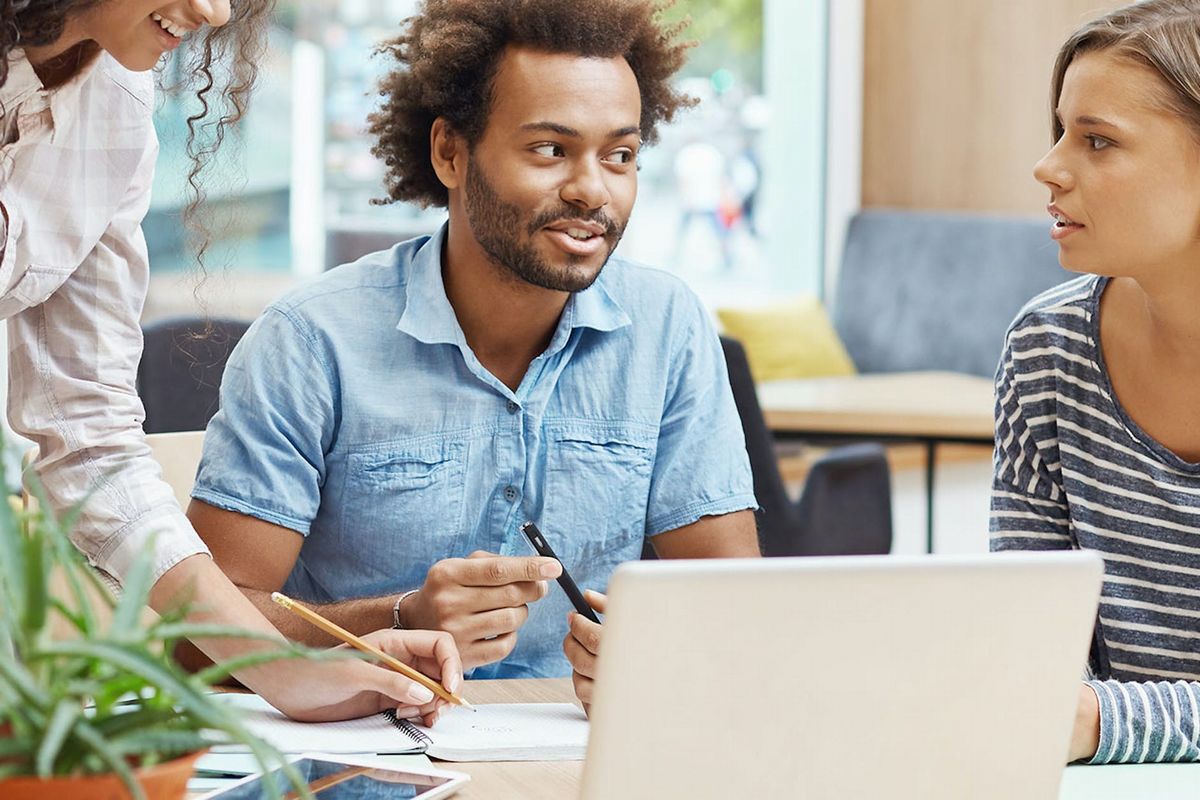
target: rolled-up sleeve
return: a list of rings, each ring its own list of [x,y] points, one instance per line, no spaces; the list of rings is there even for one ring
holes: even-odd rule
[[[691,297],[690,323],[675,343],[669,363],[670,375],[666,403],[661,422],[647,514],[646,535],[652,536],[688,525],[704,517],[757,508],[742,426],[735,406],[720,340],[699,301]]]
[[[221,408],[207,428],[203,458],[192,494],[194,498],[223,509],[245,514],[307,535],[321,503],[321,491],[326,475],[325,458],[336,430],[336,380],[331,362],[304,321],[290,310],[273,306],[254,324],[232,353],[221,384]]]
[[[147,446],[141,425],[145,414],[135,387],[142,342],[139,320],[149,280],[148,256],[140,225],[148,209],[157,142],[147,120],[147,143],[125,195],[98,243],[53,293],[9,318],[9,418],[14,431],[36,443],[39,452],[33,466],[53,506],[60,511],[82,504],[82,515],[71,533],[74,542],[92,563],[120,581],[143,548],[154,538],[154,579],[188,556],[208,552],[177,504]],[[37,265],[16,265],[30,274],[36,274]]]

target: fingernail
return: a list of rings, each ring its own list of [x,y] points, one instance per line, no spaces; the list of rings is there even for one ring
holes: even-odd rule
[[[433,700],[434,694],[431,690],[419,684],[413,684],[408,691],[408,695],[409,699],[418,704],[424,704]]]
[[[551,578],[555,577],[559,574],[560,568],[559,563],[551,561],[543,564],[540,570],[541,575],[547,578]]]
[[[462,681],[461,676],[455,674],[450,676],[447,688],[451,693],[457,692],[461,685]]]
[[[419,717],[421,714],[420,708],[413,706],[402,706],[397,708],[396,713],[396,717],[399,719],[411,719]]]

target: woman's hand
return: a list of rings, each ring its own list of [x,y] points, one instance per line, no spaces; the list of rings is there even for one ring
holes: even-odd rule
[[[441,708],[447,703],[423,686],[388,668],[371,662],[358,660],[306,661],[298,660],[280,661],[278,691],[260,691],[268,701],[290,717],[302,721],[327,721],[363,717],[392,707],[401,719],[420,719],[425,726],[432,726],[437,721]],[[381,650],[439,682],[450,692],[456,692],[463,683],[462,661],[452,636],[446,632],[415,630],[380,630],[361,637]],[[336,649],[349,649],[348,644]]]
[[[1068,761],[1089,760],[1095,756],[1099,744],[1100,724],[1099,702],[1095,692],[1089,685],[1085,684],[1081,686],[1071,741]]]

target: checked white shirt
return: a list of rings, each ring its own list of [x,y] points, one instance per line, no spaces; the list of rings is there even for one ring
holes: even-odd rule
[[[0,318],[8,322],[9,374],[8,415],[13,429],[39,446],[35,465],[52,505],[60,512],[86,499],[83,515],[72,534],[76,546],[97,566],[119,581],[153,535],[155,579],[187,556],[208,552],[180,509],[151,454],[140,427],[145,413],[134,384],[143,345],[139,321],[149,279],[148,256],[140,225],[148,209],[157,144],[152,122],[153,82],[152,75],[132,73],[103,53],[66,85],[47,91],[20,50],[10,55],[8,79],[0,91]]]

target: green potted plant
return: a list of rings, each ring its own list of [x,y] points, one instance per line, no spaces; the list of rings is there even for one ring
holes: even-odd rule
[[[175,800],[183,796],[196,759],[214,742],[238,742],[248,747],[263,767],[284,763],[280,754],[248,731],[233,708],[214,700],[210,688],[237,669],[304,652],[284,645],[189,675],[170,656],[181,638],[253,635],[241,631],[187,622],[188,604],[148,622],[144,614],[152,582],[149,552],[144,553],[124,582],[119,599],[114,597],[66,536],[79,511],[56,518],[36,485],[37,511],[24,511],[0,501],[0,796],[7,800],[62,797],[74,800],[128,796],[142,800]],[[285,775],[302,796],[312,797],[295,768],[284,766]]]

